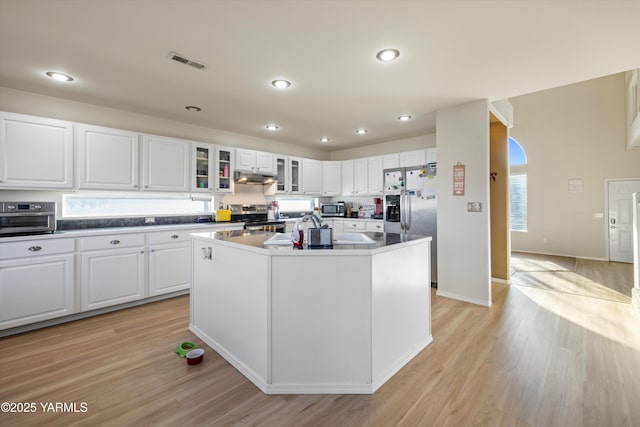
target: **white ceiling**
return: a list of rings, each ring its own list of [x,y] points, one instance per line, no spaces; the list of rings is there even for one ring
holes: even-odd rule
[[[398,139],[435,131],[435,110],[484,97],[494,101],[640,67],[640,1],[418,1],[332,0],[314,1],[222,0],[0,0],[0,86],[30,91],[133,111],[234,132],[329,150]],[[172,50],[208,66],[200,71],[167,59]],[[402,53],[393,63],[380,63],[374,55],[383,48],[396,48]],[[75,82],[62,84],[45,77],[45,71],[58,71],[73,75]],[[286,78],[294,84],[288,90],[277,90],[269,84],[274,78]],[[410,123],[396,120],[402,113],[414,116]],[[281,126],[273,133],[263,127],[270,122]],[[187,112],[185,105],[201,106],[202,112]],[[370,131],[362,137],[353,132],[362,126]],[[332,138],[325,146],[319,142],[321,136]]]

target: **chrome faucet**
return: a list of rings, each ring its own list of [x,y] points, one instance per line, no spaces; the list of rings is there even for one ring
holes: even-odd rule
[[[311,220],[313,223],[315,228],[321,228],[321,221],[316,215],[312,214],[311,215],[307,214],[302,217],[302,221],[300,222],[303,222]]]

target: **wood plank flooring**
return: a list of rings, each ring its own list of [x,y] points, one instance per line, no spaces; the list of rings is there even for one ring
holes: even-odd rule
[[[0,426],[352,426],[636,426],[640,425],[640,317],[627,304],[522,286],[493,284],[493,307],[486,308],[433,295],[433,342],[374,395],[264,395],[208,347],[203,364],[190,366],[172,351],[185,339],[204,345],[188,331],[189,299],[185,296],[1,339],[0,344],[0,402],[37,403],[38,413],[0,413]],[[67,413],[44,412],[39,405],[48,402],[87,403],[87,412]]]
[[[631,290],[633,286],[633,264],[591,260],[576,258],[514,252],[511,257],[512,265],[512,283],[517,285],[534,287],[626,303],[631,303]]]

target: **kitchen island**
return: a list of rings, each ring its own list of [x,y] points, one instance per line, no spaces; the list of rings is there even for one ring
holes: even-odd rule
[[[295,249],[291,246],[265,245],[265,240],[273,240],[274,233],[259,231],[192,233],[192,277],[190,330],[216,351],[265,393],[373,393],[431,342],[430,271],[430,237],[403,237],[397,234],[365,233],[370,239],[370,244],[335,244],[333,249]]]

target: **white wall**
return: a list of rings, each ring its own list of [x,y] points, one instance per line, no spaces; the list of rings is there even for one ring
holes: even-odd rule
[[[600,259],[607,259],[607,238],[605,200],[605,179],[640,177],[640,150],[625,150],[625,82],[623,73],[510,99],[515,111],[515,125],[509,132],[522,146],[527,156],[528,192],[528,232],[511,232],[513,250]],[[569,193],[568,179],[583,179],[583,193]],[[604,218],[596,218],[595,214],[603,214]]]
[[[0,110],[90,124],[114,128],[217,144],[258,150],[281,154],[324,160],[328,160],[329,156],[328,152],[298,145],[244,135],[143,114],[65,99],[16,90],[0,86]]]
[[[381,143],[335,151],[331,152],[331,160],[346,160],[381,155],[397,153],[421,149],[432,148],[436,146],[436,134],[432,133],[408,138]]]
[[[489,105],[486,99],[443,110],[437,112],[436,124],[437,128],[438,172],[437,188],[438,200],[438,295],[487,306],[491,306],[491,282],[490,221],[489,202],[490,198],[489,179]],[[465,192],[464,196],[453,196],[453,166],[459,162],[466,166]],[[467,202],[482,202],[482,211],[478,213],[467,213]]]

